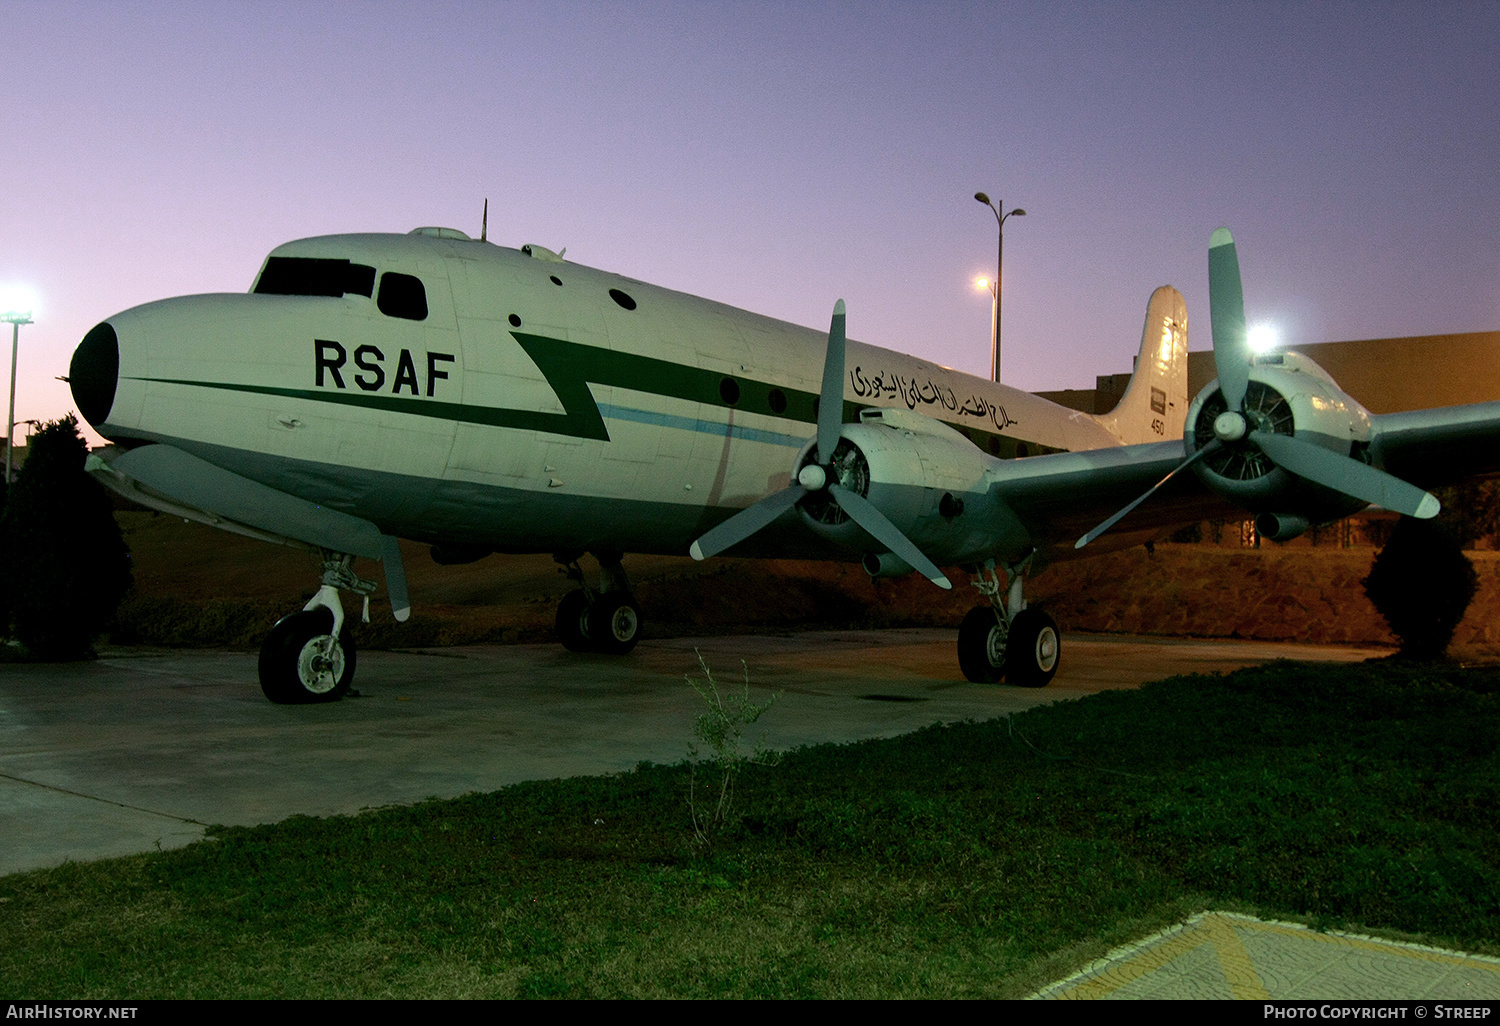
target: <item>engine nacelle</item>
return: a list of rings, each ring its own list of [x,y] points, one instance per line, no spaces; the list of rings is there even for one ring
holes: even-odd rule
[[[1371,429],[1370,414],[1311,359],[1290,351],[1258,356],[1252,363],[1244,408],[1252,427],[1297,437],[1344,456],[1367,460]],[[1367,504],[1303,479],[1275,465],[1269,457],[1249,443],[1226,443],[1220,450],[1195,463],[1192,468],[1210,490],[1253,513],[1274,512],[1284,521],[1301,518],[1305,524],[1325,522],[1356,512]],[[1205,387],[1188,407],[1184,439],[1187,455],[1192,455],[1215,439],[1214,422],[1227,408],[1217,380]]]
[[[996,525],[1014,520],[992,496],[986,474],[996,461],[955,430],[935,420],[907,410],[886,408],[861,411],[861,423],[844,425],[833,461],[837,484],[866,498],[903,534],[937,563],[967,562],[994,547]],[[850,549],[878,555],[884,550],[853,522],[826,491],[811,494],[799,504],[805,522],[821,536]],[[903,572],[903,562],[875,558],[871,564],[880,577]],[[812,460],[811,445],[798,457],[797,472]]]

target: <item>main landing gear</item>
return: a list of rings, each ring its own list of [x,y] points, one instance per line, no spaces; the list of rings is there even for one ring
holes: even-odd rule
[[[642,621],[640,609],[630,592],[630,586],[619,555],[596,555],[601,566],[600,586],[597,590],[589,586],[576,557],[555,556],[565,568],[566,575],[580,585],[579,589],[569,593],[559,602],[556,623],[558,638],[569,651],[622,655],[632,650],[639,639]]]
[[[345,619],[339,595],[340,587],[365,596],[364,620],[368,621],[368,596],[377,586],[352,573],[353,555],[324,552],[322,587],[301,611],[285,617],[276,623],[260,648],[259,675],[263,693],[275,704],[298,704],[335,701],[347,694],[355,672],[356,654],[351,631]]]
[[[974,586],[989,600],[989,604],[975,607],[962,620],[958,640],[958,653],[961,669],[968,680],[978,683],[995,683],[1003,678],[1012,684],[1027,687],[1043,687],[1054,677],[1060,660],[1060,637],[1055,621],[1041,609],[1027,608],[1023,594],[1023,576],[1030,561],[1028,557],[1021,562],[1005,568],[1009,587],[1001,587],[994,561],[988,561],[975,577]]]

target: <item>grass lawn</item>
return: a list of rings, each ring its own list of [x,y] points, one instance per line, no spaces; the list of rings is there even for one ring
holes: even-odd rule
[[[1186,677],[1031,710],[1008,721],[936,727],[892,740],[797,750],[774,767],[746,767],[737,787],[731,824],[707,847],[692,839],[687,766],[643,766],[625,775],[523,784],[490,794],[328,819],[295,818],[269,827],[213,829],[212,839],[182,850],[0,877],[0,998],[648,996],[719,997],[1022,997],[1117,945],[1210,905],[1500,955],[1499,672],[1385,662],[1349,666],[1280,664],[1221,677]]]

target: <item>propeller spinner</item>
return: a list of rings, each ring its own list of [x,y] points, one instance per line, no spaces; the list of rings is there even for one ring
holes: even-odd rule
[[[808,462],[799,469],[794,483],[737,513],[699,538],[690,548],[691,557],[699,560],[715,555],[752,536],[805,498],[826,494],[856,524],[886,548],[944,590],[953,587],[947,576],[875,506],[856,492],[841,484],[840,466],[836,462],[842,430],[846,308],[842,298],[834,305],[822,378],[815,443]]]
[[[1212,422],[1212,437],[1175,469],[1136,500],[1078,540],[1074,548],[1082,548],[1111,528],[1185,468],[1226,448],[1251,456],[1262,455],[1269,463],[1299,477],[1352,498],[1421,519],[1436,516],[1441,504],[1431,494],[1357,459],[1333,451],[1283,431],[1263,413],[1259,403],[1248,403],[1252,354],[1247,344],[1241,276],[1235,245],[1229,230],[1220,226],[1212,233],[1209,252],[1209,283],[1214,362],[1225,409]]]

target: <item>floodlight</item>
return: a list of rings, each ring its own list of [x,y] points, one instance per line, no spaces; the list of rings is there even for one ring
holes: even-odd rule
[[[24,324],[31,323],[36,310],[35,293],[24,285],[10,284],[0,286],[0,321],[15,324]]]
[[[1266,352],[1276,347],[1279,342],[1277,331],[1274,326],[1267,324],[1259,324],[1248,328],[1246,334],[1246,340],[1251,351],[1258,354]]]

